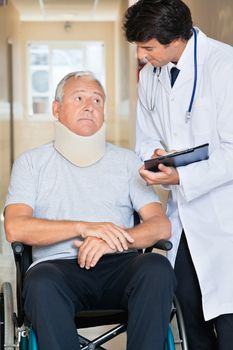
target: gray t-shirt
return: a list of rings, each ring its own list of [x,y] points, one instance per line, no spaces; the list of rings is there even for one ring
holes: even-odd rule
[[[105,155],[95,164],[88,167],[79,167],[74,165],[62,156],[54,147],[53,142],[23,153],[15,162],[13,167],[10,184],[5,206],[10,204],[23,203],[33,208],[33,217],[53,220],[73,220],[95,222],[111,222],[128,228],[133,226],[133,214],[134,210],[138,211],[147,204],[160,201],[152,189],[148,187],[138,174],[140,162],[134,152],[107,143]],[[73,238],[53,245],[33,247],[33,261],[39,262],[43,260],[73,258],[77,257],[77,249],[73,245]]]

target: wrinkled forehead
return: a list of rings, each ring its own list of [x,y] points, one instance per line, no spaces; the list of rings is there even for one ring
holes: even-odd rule
[[[78,76],[76,77],[72,77],[67,80],[64,86],[64,93],[79,92],[83,93],[84,94],[95,94],[105,99],[105,94],[103,89],[101,85],[95,80],[88,76]]]

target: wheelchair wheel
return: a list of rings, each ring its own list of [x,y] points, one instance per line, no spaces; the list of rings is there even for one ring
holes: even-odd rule
[[[38,350],[38,346],[37,339],[35,333],[32,328],[24,325],[23,324],[20,330],[20,335],[19,340],[20,338],[19,345],[19,349],[22,350]]]
[[[4,348],[4,317],[3,319],[4,311],[4,305],[2,293],[0,295],[0,350],[3,350]]]
[[[14,345],[15,335],[14,329],[13,314],[13,296],[11,284],[5,281],[2,285],[1,291],[0,304],[0,317],[1,325],[0,329],[1,329],[0,333],[1,345],[1,350],[13,350],[15,349]]]
[[[185,327],[184,321],[181,310],[180,305],[176,297],[174,297],[173,301],[173,305],[174,307],[171,316],[171,323],[175,340],[174,339],[175,348],[173,349],[180,350],[188,350],[188,345]]]
[[[169,325],[168,330],[167,339],[165,347],[165,350],[175,350],[175,343],[172,330],[171,325]]]
[[[28,350],[38,350],[37,338],[36,337],[35,333],[32,328],[30,328],[29,333],[29,346]]]

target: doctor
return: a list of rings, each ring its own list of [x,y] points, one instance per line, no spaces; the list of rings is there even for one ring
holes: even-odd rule
[[[171,190],[168,205],[168,213],[173,225],[173,253],[170,257],[174,265],[178,281],[177,295],[180,300],[186,323],[190,350],[229,350],[233,348],[233,137],[233,48],[227,45],[209,38],[197,28],[193,28],[190,10],[181,0],[139,0],[126,11],[124,22],[124,29],[127,40],[136,43],[138,59],[148,62],[140,73],[136,139],[136,151],[143,160],[165,154],[168,151],[198,146],[209,142],[209,159],[178,168],[159,166],[160,172],[155,173],[141,169],[140,173],[148,184],[162,185]]]

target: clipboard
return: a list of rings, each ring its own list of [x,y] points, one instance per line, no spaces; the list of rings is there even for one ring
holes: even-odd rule
[[[208,143],[206,143],[198,146],[180,151],[174,152],[160,157],[147,160],[144,161],[144,163],[145,169],[154,172],[159,172],[158,165],[162,163],[166,166],[173,167],[185,166],[192,163],[197,162],[204,160],[207,160],[209,157]]]

